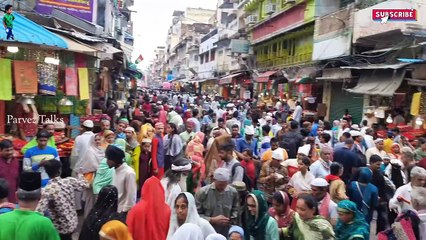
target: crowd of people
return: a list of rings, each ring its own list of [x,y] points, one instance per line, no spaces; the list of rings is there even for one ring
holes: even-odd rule
[[[109,239],[120,240],[278,240],[282,239],[311,240],[321,239],[360,240],[375,236],[379,239],[426,239],[426,139],[420,138],[411,143],[400,134],[398,128],[390,129],[386,140],[378,137],[366,120],[360,126],[352,123],[352,118],[347,111],[341,119],[330,122],[313,119],[309,121],[303,117],[301,103],[296,103],[293,109],[284,101],[277,101],[274,107],[257,107],[257,101],[243,101],[227,102],[214,97],[156,93],[146,93],[138,99],[132,98],[119,118],[113,114],[111,120],[103,119],[97,132],[93,121],[87,120],[82,123],[82,133],[76,138],[71,160],[72,177],[65,174],[67,167],[61,162],[52,135],[54,129],[49,122],[23,150],[24,157],[21,167],[19,160],[14,158],[12,141],[6,140],[0,141],[0,240],[51,239],[67,240],[77,236],[81,240]]]

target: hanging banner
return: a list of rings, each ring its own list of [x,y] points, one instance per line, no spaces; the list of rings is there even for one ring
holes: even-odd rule
[[[88,73],[88,69],[86,68],[78,68],[79,87],[80,99],[81,100],[86,100],[90,98],[89,95],[89,86]]]
[[[0,100],[4,100],[8,101],[12,100],[12,61],[9,59],[0,59]]]
[[[65,94],[68,96],[78,96],[78,81],[77,72],[75,68],[66,68],[65,73]]]
[[[35,9],[38,13],[50,15],[53,9],[55,8],[74,16],[91,22],[93,21],[93,0],[77,0],[79,1],[73,0],[37,0]]]
[[[30,61],[18,61],[14,60],[13,63],[14,72],[14,76],[15,90],[16,94],[37,94],[38,92],[38,81],[37,66],[36,62]]]

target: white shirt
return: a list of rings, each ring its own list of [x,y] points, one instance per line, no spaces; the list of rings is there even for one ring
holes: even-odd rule
[[[174,204],[177,197],[181,192],[182,194],[182,189],[180,188],[179,183],[173,184],[169,187],[167,186],[169,181],[169,179],[168,178],[164,178],[160,181],[165,191],[165,196],[166,202],[172,210],[173,208],[174,210]]]
[[[334,201],[330,200],[328,212],[329,212],[327,217],[331,220],[337,220],[338,216],[337,205]],[[321,202],[318,202],[318,209],[321,209],[322,203],[323,205],[323,200],[319,201]]]
[[[85,153],[87,149],[90,145],[90,141],[92,137],[95,134],[91,131],[87,131],[89,132],[84,132],[84,133],[76,137],[74,147],[72,151],[72,156],[75,157],[76,161],[76,164],[73,169],[76,171],[80,168],[83,160],[80,156],[81,153]]]
[[[300,171],[299,171],[293,175],[288,184],[289,185],[295,188],[297,192],[310,191],[311,189],[311,183],[315,178],[309,171],[307,171],[304,177]]]
[[[402,186],[397,189],[393,197],[389,202],[389,208],[391,209],[395,209],[400,213],[405,210],[411,210],[413,209],[411,204],[407,204],[406,202],[400,202],[396,199],[400,196],[407,200],[411,202],[411,194],[412,188],[411,183],[409,183],[407,184]]]
[[[240,166],[235,168],[234,174],[232,176],[232,167],[236,164],[240,162],[234,158],[234,159],[229,162],[230,163],[223,162],[223,166],[221,167],[228,169],[228,170],[230,173],[231,174],[229,183],[232,183],[238,181],[238,182],[242,182],[243,181],[244,171],[243,167],[240,164]]]
[[[134,170],[125,163],[124,162],[121,166],[115,169],[113,179],[113,186],[117,187],[118,193],[118,213],[124,212],[128,212],[136,203],[137,194],[136,175]]]
[[[300,122],[300,121],[302,117],[302,112],[303,110],[301,106],[300,105],[296,106],[296,107],[292,116],[293,120],[298,121],[296,122]]]
[[[330,174],[330,170],[329,167],[331,163],[329,161],[328,163],[320,159],[319,159],[313,163],[310,167],[310,173],[316,178],[326,178],[324,177]],[[328,165],[328,168],[327,168],[323,165]]]
[[[365,154],[367,159],[367,163],[368,165],[370,161],[370,157],[373,155],[379,155],[382,159],[386,154],[386,152],[382,150],[383,151],[380,151],[376,148],[378,147],[372,147],[374,148],[369,148],[366,152]]]
[[[364,139],[368,150],[369,149],[375,147],[375,142],[374,144],[373,136],[366,134],[365,133]]]

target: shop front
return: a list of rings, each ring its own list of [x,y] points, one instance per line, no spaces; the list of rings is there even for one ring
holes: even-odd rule
[[[250,99],[252,95],[253,86],[251,82],[250,75],[248,72],[238,72],[240,73],[236,73],[224,76],[219,80],[219,85],[221,85],[222,89],[222,96],[227,99]]]

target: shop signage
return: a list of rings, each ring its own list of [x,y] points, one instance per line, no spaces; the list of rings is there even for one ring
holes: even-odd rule
[[[14,78],[15,88],[15,92],[18,94],[37,94],[38,92],[38,80],[37,67],[37,63],[33,61],[19,61],[15,60],[13,63]]]
[[[248,40],[240,39],[232,39],[230,45],[232,54],[233,53],[248,53],[249,51],[249,42]]]
[[[50,15],[53,9],[55,8],[65,12],[79,18],[92,22],[93,20],[93,0],[37,0],[35,9],[39,13]]]

